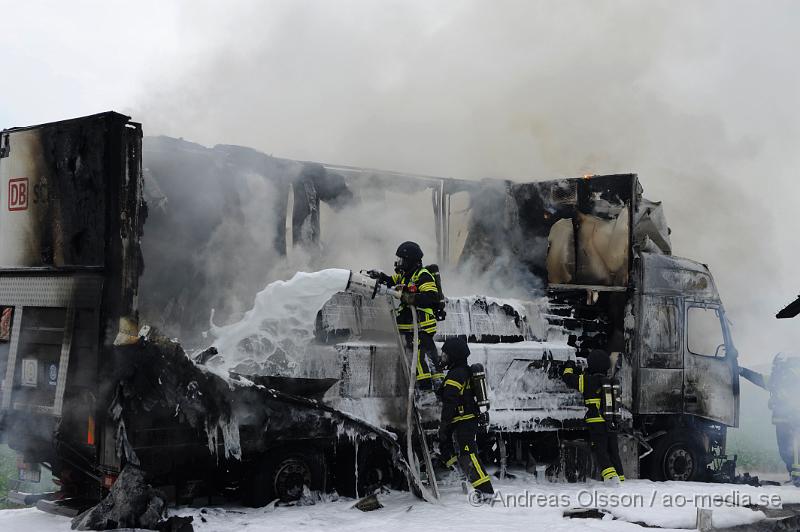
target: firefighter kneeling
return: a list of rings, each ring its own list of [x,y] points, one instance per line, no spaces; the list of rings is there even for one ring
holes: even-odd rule
[[[570,387],[582,393],[587,411],[585,418],[593,453],[603,481],[620,482],[624,481],[624,474],[619,454],[616,420],[618,413],[619,385],[614,379],[609,379],[607,374],[610,368],[610,356],[603,350],[592,350],[588,357],[588,367],[582,373],[577,373],[574,361],[568,361],[562,374],[563,381]]]
[[[478,457],[477,438],[480,414],[473,387],[473,372],[466,362],[470,352],[465,338],[447,338],[442,347],[443,359],[448,371],[439,394],[443,403],[439,433],[440,450],[443,457],[450,457],[446,464],[451,467],[457,463],[474,488],[484,494],[489,495],[494,493],[490,478]]]

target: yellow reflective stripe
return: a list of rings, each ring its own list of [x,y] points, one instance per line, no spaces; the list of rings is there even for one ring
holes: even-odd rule
[[[461,384],[457,381],[451,379],[447,379],[445,382],[445,386],[450,385],[456,387],[459,391],[463,389],[463,385]]]
[[[421,268],[421,269],[414,273],[411,278],[411,282],[416,282],[422,275],[426,273],[432,276],[433,278],[433,274],[425,268]]]
[[[431,378],[431,374],[429,373],[421,373],[417,375],[416,380],[420,380],[429,379]]]
[[[432,334],[436,332],[436,324],[435,320],[430,320],[433,322],[428,325],[421,326],[422,331]],[[413,331],[414,327],[410,324],[398,324],[397,326],[399,331],[404,332],[408,332]]]
[[[452,419],[451,423],[463,421],[475,418],[474,414],[470,413],[470,414],[463,415],[461,416],[457,416]]]
[[[573,368],[567,367],[569,368],[565,368],[563,372],[563,375],[572,374],[574,373]]]
[[[599,408],[601,404],[601,399],[599,398],[591,398],[585,400],[585,404],[590,405],[595,405]]]
[[[431,376],[432,378],[436,378],[441,379],[445,377],[445,374],[443,373],[432,373]]]
[[[619,475],[619,478],[622,483],[623,481],[624,483],[625,479],[624,475]]]
[[[794,477],[800,477],[800,471],[792,471],[791,476]]]
[[[444,464],[449,467],[454,466],[457,461],[457,456],[454,455]]]
[[[472,486],[474,487],[478,487],[478,486],[490,481],[490,477],[486,476],[486,477],[480,479],[475,481],[476,482],[472,482]]]
[[[584,390],[584,376],[582,373],[579,377],[578,382],[578,390],[581,392],[585,391]]]
[[[437,290],[435,282],[426,282],[428,283],[424,283],[418,287],[420,292],[434,291],[438,291]]]
[[[590,418],[586,418],[588,419],[584,420],[588,423],[598,423],[603,422],[605,421],[603,417],[594,417]]]
[[[614,467],[613,466],[605,469],[601,472],[601,476],[602,476],[604,480],[614,476],[618,476],[616,471]]]
[[[478,474],[479,479],[474,482],[482,483],[486,481],[484,480],[489,478],[482,469],[479,463],[475,454],[470,452],[470,458]],[[476,483],[473,483],[473,487],[477,485]]]

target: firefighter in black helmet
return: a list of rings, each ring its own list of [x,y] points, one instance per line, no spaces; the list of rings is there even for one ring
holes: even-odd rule
[[[619,454],[617,433],[616,429],[602,415],[603,394],[602,389],[611,365],[609,354],[603,350],[595,349],[588,354],[586,371],[578,372],[574,361],[568,361],[562,373],[562,379],[570,387],[582,393],[587,410],[585,418],[592,448],[603,481],[622,482],[625,478]]]
[[[434,340],[437,323],[434,307],[438,304],[439,298],[438,289],[433,274],[422,265],[423,252],[417,243],[409,241],[400,244],[396,251],[395,272],[392,276],[373,270],[367,272],[369,276],[388,286],[397,287],[402,290],[401,303],[397,310],[396,320],[399,331],[404,335],[408,348],[413,342],[414,325],[410,306],[416,307],[419,345],[417,356],[417,384],[422,390],[437,387],[444,375],[440,370],[439,356]]]
[[[442,345],[443,360],[448,370],[444,383],[439,393],[442,401],[442,411],[439,431],[440,451],[443,457],[449,457],[445,465],[452,467],[457,463],[475,489],[487,495],[494,493],[490,478],[486,472],[478,457],[477,440],[477,433],[479,425],[479,410],[472,388],[472,374],[466,359],[470,353],[466,340],[461,337],[450,337]]]

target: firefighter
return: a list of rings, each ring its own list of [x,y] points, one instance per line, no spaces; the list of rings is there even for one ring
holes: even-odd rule
[[[442,403],[442,409],[439,433],[440,451],[443,456],[450,456],[445,465],[452,467],[457,463],[473,487],[478,491],[487,496],[494,494],[490,478],[478,457],[477,440],[480,413],[472,388],[472,374],[466,360],[470,353],[466,340],[461,337],[451,337],[445,341],[442,348],[443,360],[448,370],[444,383],[439,393]]]
[[[768,383],[770,393],[769,406],[772,411],[772,421],[776,428],[776,434],[780,455],[785,464],[790,477],[790,481],[796,486],[800,487],[800,409],[797,405],[796,396],[796,389],[797,383],[800,378],[800,358],[794,357],[785,357],[780,354],[774,358],[771,374]]]
[[[587,360],[588,364],[586,369],[578,374],[575,361],[568,361],[562,373],[562,379],[569,387],[577,390],[583,394],[584,402],[587,409],[585,420],[590,438],[591,447],[603,481],[618,483],[624,481],[624,473],[619,455],[617,433],[616,428],[604,419],[602,415],[602,386],[610,367],[610,358],[608,353],[602,350],[595,349],[590,352]]]
[[[437,327],[437,320],[434,308],[438,305],[439,293],[435,279],[432,273],[422,265],[423,251],[416,242],[407,241],[401,244],[396,250],[395,272],[391,277],[374,269],[367,272],[369,276],[388,286],[402,289],[401,302],[397,310],[396,320],[399,331],[403,334],[408,348],[412,349],[414,328],[411,306],[416,307],[419,348],[417,354],[417,369],[416,374],[417,384],[420,389],[438,389],[444,375],[441,371],[439,356],[434,340]]]

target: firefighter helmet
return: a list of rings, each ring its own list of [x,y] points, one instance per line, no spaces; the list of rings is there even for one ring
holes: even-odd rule
[[[395,270],[408,272],[421,265],[423,254],[422,250],[417,243],[410,241],[405,241],[397,249],[396,254],[397,258],[395,262]]]

